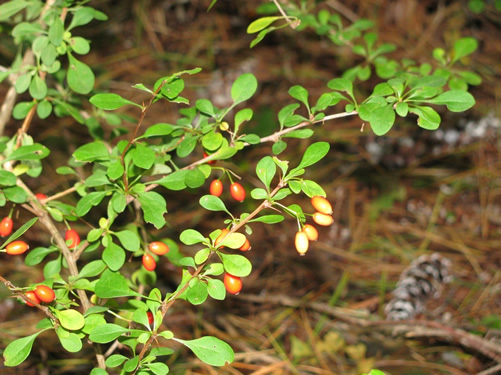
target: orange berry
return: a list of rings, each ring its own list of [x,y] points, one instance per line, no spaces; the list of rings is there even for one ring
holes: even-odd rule
[[[235,182],[230,185],[230,192],[232,197],[236,200],[240,202],[244,201],[244,200],[246,196],[246,192],[242,185],[237,182]]]
[[[247,251],[251,249],[251,246],[249,241],[246,237],[244,244],[238,249],[241,251]]]
[[[228,293],[235,294],[235,295],[239,293],[241,291],[242,287],[242,283],[241,278],[232,275],[227,273],[225,273],[224,278],[224,284],[226,289]]]
[[[36,192],[35,197],[40,201],[47,199],[47,196],[45,194],[41,193],[37,193]]]
[[[331,225],[334,221],[333,217],[329,215],[318,212],[315,212],[313,215],[313,220],[319,225],[323,226],[327,226]]]
[[[149,271],[153,271],[156,267],[156,262],[152,255],[146,254],[144,254],[142,258],[142,263],[144,268]]]
[[[4,217],[0,223],[0,236],[3,237],[10,235],[12,231],[13,227],[13,220],[9,217]]]
[[[72,249],[76,248],[80,242],[80,237],[78,233],[75,230],[71,229],[70,229],[65,232],[65,240],[67,243],[69,248]]]
[[[35,291],[27,291],[25,294],[26,296],[35,302],[39,304],[42,302],[40,300],[35,293]],[[35,305],[29,302],[26,302],[26,305],[29,306],[35,306]]]
[[[303,227],[303,231],[304,231],[309,241],[317,241],[319,235],[317,229],[313,226],[309,224],[305,224]]]
[[[10,243],[6,246],[6,253],[12,255],[17,255],[22,254],[28,250],[29,249],[29,245],[25,243],[26,242],[19,240],[17,240]]]
[[[213,180],[210,185],[210,193],[211,195],[219,197],[222,193],[223,191],[223,185],[221,181],[216,179],[217,180]]]
[[[305,232],[303,231],[298,231],[295,236],[295,246],[297,251],[300,255],[304,255],[308,250],[309,246],[309,241],[307,236]]]
[[[48,303],[52,302],[55,298],[55,293],[52,288],[46,285],[40,284],[42,285],[38,285],[35,289],[35,293],[37,297],[38,297],[40,301]]]
[[[319,196],[315,196],[311,198],[311,203],[314,208],[319,212],[323,214],[330,215],[332,214],[333,210],[331,205],[328,200],[323,197]]]
[[[223,229],[222,229],[220,234],[216,239],[214,243],[215,247],[217,247],[217,246],[222,240],[229,232],[229,230],[225,228]],[[222,248],[225,246],[221,247]]]
[[[168,253],[170,249],[169,248],[165,243],[158,241],[154,241],[149,244],[149,250],[153,252],[155,254],[160,256],[164,255]]]

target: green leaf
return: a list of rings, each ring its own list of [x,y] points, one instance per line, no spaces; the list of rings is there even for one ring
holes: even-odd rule
[[[223,341],[217,338],[210,336],[206,336],[201,338],[193,340],[182,340],[174,337],[174,340],[190,348],[197,357],[202,361],[212,366],[223,366],[227,363],[232,363],[234,359],[234,353],[231,347]]]
[[[219,252],[220,257],[224,266],[225,271],[230,274],[239,277],[246,277],[251,273],[252,269],[252,265],[250,261],[245,257],[241,255],[237,254],[226,254]]]
[[[107,191],[98,191],[96,192],[92,192],[81,198],[77,204],[75,211],[78,216],[81,217],[87,214],[93,206],[99,205],[100,203],[107,194]]]
[[[396,106],[395,111],[398,115],[402,117],[406,117],[408,113],[409,109],[409,107],[407,103],[403,102],[399,102]]]
[[[119,246],[112,242],[110,242],[103,252],[102,257],[103,260],[109,268],[110,270],[114,271],[118,271],[122,267],[125,262],[126,258],[126,254],[123,248]]]
[[[27,195],[26,191],[22,188],[18,186],[11,186],[13,187],[8,187],[3,189],[3,193],[7,199],[8,200],[14,203],[16,203],[20,204],[25,203],[27,199]]]
[[[122,231],[114,233],[114,235],[118,237],[119,240],[124,248],[130,251],[136,251],[140,249],[140,243],[138,235],[133,232],[134,231],[126,230],[122,230]]]
[[[206,195],[202,197],[201,197],[199,201],[200,205],[204,208],[210,211],[222,211],[226,212],[230,214],[222,200],[218,197],[211,195]]]
[[[85,162],[91,162],[97,160],[104,160],[109,158],[109,154],[108,150],[106,146],[103,142],[99,141],[88,143],[80,147],[73,153],[73,157],[74,157],[76,161]]]
[[[217,116],[216,115],[214,107],[211,101],[207,99],[198,99],[196,102],[196,108],[201,112],[209,115],[213,117]]]
[[[18,120],[23,119],[25,118],[31,109],[35,106],[35,102],[31,101],[32,102],[20,102],[15,105],[12,115],[14,119]]]
[[[205,183],[205,179],[206,179],[205,175],[198,167],[187,172],[185,179],[186,186],[190,187],[191,188],[197,188],[201,186]]]
[[[109,375],[107,371],[103,369],[99,368],[93,368],[90,373],[89,375]]]
[[[197,144],[198,140],[198,138],[190,135],[188,133],[178,146],[176,150],[176,154],[180,157],[182,158],[188,156],[193,151]]]
[[[250,34],[258,32],[264,29],[270,25],[277,20],[284,18],[279,16],[275,16],[273,17],[262,17],[250,23],[247,29],[247,33]]]
[[[111,368],[120,366],[123,362],[125,362],[128,358],[120,354],[114,354],[107,358],[105,362],[106,366]]]
[[[29,266],[33,266],[38,264],[50,253],[58,251],[58,249],[54,247],[46,248],[42,247],[38,247],[34,249],[29,251],[25,259],[25,264]]]
[[[235,128],[238,129],[241,124],[245,121],[247,121],[251,120],[253,116],[253,112],[252,109],[248,108],[244,108],[235,114],[235,120],[234,118]]]
[[[265,189],[260,188],[256,188],[252,190],[251,190],[250,194],[253,199],[258,200],[262,200],[267,199],[269,194]]]
[[[285,218],[281,215],[265,215],[249,220],[249,224],[251,222],[261,222],[267,224],[274,224],[282,222],[284,219]]]
[[[29,92],[30,94],[34,99],[41,100],[45,98],[47,94],[47,86],[44,80],[42,80],[38,74],[36,74],[31,81],[29,88]]]
[[[188,170],[178,170],[154,182],[161,185],[167,189],[176,191],[183,190],[186,186],[185,181]]]
[[[15,185],[17,180],[16,175],[8,171],[1,169],[0,170],[0,185],[7,186],[11,186]]]
[[[69,40],[69,44],[74,52],[81,55],[84,55],[90,52],[90,42],[85,39],[81,37],[74,37]]]
[[[324,190],[319,184],[314,181],[310,180],[303,180],[301,186],[302,191],[310,198],[317,195],[325,197],[326,195],[325,191]]]
[[[267,191],[269,191],[271,183],[276,173],[276,165],[271,156],[264,156],[258,163],[256,167],[256,173],[258,177],[263,183],[265,186]]]
[[[126,105],[133,105],[141,108],[141,106],[114,93],[101,93],[92,96],[89,100],[93,105],[101,109],[108,110],[114,110]]]
[[[52,104],[47,100],[42,100],[37,107],[37,114],[40,119],[46,119],[52,112],[52,108],[53,110]]]
[[[34,334],[15,340],[8,344],[3,353],[5,360],[4,365],[11,367],[17,366],[23,362],[27,358],[31,351],[34,341],[39,334],[44,331],[40,331]]]
[[[151,372],[155,375],[165,375],[169,373],[169,369],[167,365],[163,363],[157,362],[155,363],[153,363],[145,364],[145,367],[149,368]]]
[[[145,169],[150,169],[153,165],[155,161],[156,155],[154,151],[150,148],[145,146],[142,144],[137,144],[133,151],[132,158],[134,164],[139,167]]]
[[[143,138],[153,137],[160,136],[165,136],[171,134],[175,128],[173,125],[165,123],[159,123],[149,127],[141,137],[138,137],[138,139]]]
[[[476,39],[472,37],[466,37],[458,40],[454,43],[453,50],[453,57],[452,62],[455,62],[460,59],[474,52],[478,48],[478,43]]]
[[[317,142],[310,145],[305,152],[302,159],[300,163],[294,170],[303,169],[316,163],[326,156],[330,148],[329,143],[325,142]]]
[[[85,321],[83,315],[78,311],[71,309],[66,310],[56,310],[54,311],[61,324],[61,326],[68,330],[72,331],[81,329],[84,325]]]
[[[231,96],[233,100],[235,105],[244,101],[252,97],[257,89],[257,79],[253,74],[249,73],[245,73],[238,77],[233,84],[231,90]]]
[[[370,115],[370,124],[373,131],[378,136],[386,134],[390,130],[394,123],[395,119],[395,112],[393,109],[391,104],[379,107],[372,111]]]
[[[128,286],[127,281],[124,276],[119,273],[109,271],[105,271],[97,282],[95,286],[95,293],[98,297],[103,298],[112,298],[130,296],[135,296],[138,294],[131,290]]]
[[[284,151],[287,147],[287,143],[285,141],[281,140],[280,140],[276,142],[275,142],[272,147],[272,151],[274,155],[277,155]]]
[[[0,6],[0,22],[6,21],[9,18],[13,15],[17,13],[25,8],[30,4],[28,1],[20,0],[12,0],[14,1],[9,1],[1,5]]]
[[[68,351],[74,353],[79,352],[83,347],[81,339],[80,340],[79,335],[71,332],[69,332],[62,327],[57,327],[56,333],[63,348]]]
[[[107,169],[106,174],[111,180],[115,180],[123,176],[124,170],[124,168],[120,161],[121,160],[117,160],[111,163],[110,163]],[[85,185],[89,186],[87,183]]]
[[[441,120],[440,116],[435,110],[430,107],[422,106],[417,107],[411,107],[410,112],[417,114],[419,118],[417,123],[421,127],[425,129],[431,130],[435,130],[439,127]]]
[[[351,81],[347,79],[343,78],[336,78],[331,80],[330,80],[327,85],[330,89],[340,91],[346,92],[353,96],[353,85]]]
[[[296,85],[291,87],[288,91],[289,95],[303,103],[307,108],[310,113],[310,109],[308,101],[308,91],[303,87],[299,85]]]
[[[208,295],[208,291],[207,284],[201,281],[197,278],[192,280],[192,281],[186,295],[187,299],[191,304],[195,305],[199,305],[203,303],[207,299]]]
[[[82,62],[78,60],[69,53],[68,52],[69,65],[67,73],[67,78],[68,84],[71,89],[77,93],[84,95],[90,93],[94,86],[95,78],[93,73],[89,66]]]
[[[130,330],[121,326],[114,324],[109,324],[101,325],[92,330],[89,335],[89,339],[93,342],[98,343],[107,343],[112,341],[116,339],[122,335],[130,331]]]
[[[149,192],[143,192],[138,194],[140,203],[144,214],[144,220],[149,223],[153,224],[158,230],[165,225],[164,215],[167,211],[167,205],[165,199],[158,193],[151,191]]]
[[[203,148],[210,151],[218,149],[221,145],[223,141],[223,137],[221,133],[214,131],[210,131],[202,137],[202,144]]]
[[[215,279],[208,279],[208,292],[210,296],[214,299],[219,300],[224,300],[226,296],[226,290],[224,284],[221,280]]]
[[[0,249],[5,247],[6,245],[20,237],[33,225],[37,222],[38,218],[39,217],[35,217],[25,223],[18,229],[7,238],[0,248]]]
[[[475,100],[473,96],[468,92],[461,90],[452,90],[445,92],[432,99],[426,102],[437,104],[446,105],[449,110],[453,112],[461,112],[470,109],[475,104]]]
[[[227,235],[222,242],[218,243],[217,247],[222,247],[226,246],[233,249],[237,249],[241,247],[244,244],[245,240],[245,235],[244,235],[240,233],[232,233],[228,235]]]
[[[299,129],[290,132],[283,135],[284,138],[294,138],[305,139],[311,137],[314,133],[315,132],[311,129]]]
[[[81,278],[92,277],[96,276],[100,274],[106,269],[106,265],[103,261],[99,259],[100,260],[95,260],[88,263],[81,269],[79,274],[78,277]]]
[[[30,145],[22,146],[13,151],[3,162],[13,160],[39,160],[46,157],[50,154],[50,150],[46,147],[38,143],[34,143],[36,144]]]
[[[52,45],[56,46],[56,47],[60,45],[63,40],[64,28],[63,21],[58,17],[54,17],[50,26],[48,33],[48,37]]]
[[[180,236],[180,241],[187,245],[191,245],[204,242],[206,239],[201,233],[195,230],[191,229],[187,229],[182,232]]]

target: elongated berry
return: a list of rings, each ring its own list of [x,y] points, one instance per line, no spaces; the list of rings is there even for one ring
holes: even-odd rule
[[[230,274],[226,273],[225,272],[224,279],[224,285],[228,293],[234,294],[234,295],[238,294],[241,290],[243,285],[240,277],[234,276]]]
[[[13,225],[13,220],[9,217],[4,217],[0,223],[0,235],[1,237],[5,237],[11,234],[12,233]]]
[[[29,249],[29,245],[25,243],[26,242],[19,240],[17,240],[10,243],[6,246],[6,253],[12,255],[17,255],[22,254],[28,250]]]
[[[80,242],[80,237],[78,233],[73,229],[70,229],[65,232],[65,240],[69,248],[72,249],[76,248]]]
[[[246,192],[242,185],[237,182],[235,182],[230,185],[230,193],[232,197],[236,200],[240,202],[244,201],[244,200],[246,196]]]
[[[316,228],[313,226],[309,224],[305,224],[303,227],[303,230],[310,241],[317,241],[319,234]]]
[[[330,215],[332,214],[333,210],[331,205],[328,200],[323,197],[319,196],[315,196],[311,198],[311,203],[314,208],[319,212],[323,214]]]
[[[223,230],[222,228],[220,235],[216,238],[215,243],[214,242],[215,247],[219,247],[217,246],[229,232],[229,230],[225,228]],[[225,246],[221,247],[222,248]]]
[[[169,248],[165,243],[158,241],[153,241],[155,242],[151,242],[148,247],[150,251],[157,255],[161,256],[166,254],[169,252]]]
[[[217,180],[213,180],[210,185],[210,193],[211,195],[219,197],[222,193],[223,191],[223,185],[221,181],[216,179]]]
[[[333,217],[329,215],[318,212],[315,212],[312,217],[316,224],[323,226],[327,226],[331,225],[334,221]]]
[[[39,304],[41,303],[40,299],[37,296],[35,292],[36,291],[28,291],[25,293],[26,297],[30,298],[30,299]],[[30,302],[26,302],[26,305],[29,306],[34,306],[34,304]]]
[[[297,251],[300,255],[304,255],[308,250],[309,246],[309,241],[307,236],[305,232],[303,231],[298,231],[295,236],[295,246]]]
[[[154,317],[152,312],[150,311],[147,312],[148,323],[151,325],[152,325],[154,321]]]
[[[153,271],[156,267],[156,262],[152,255],[146,254],[144,254],[142,258],[142,263],[144,268],[149,271]]]
[[[251,246],[249,241],[246,237],[244,244],[238,249],[241,251],[247,251],[251,249]]]
[[[35,289],[35,293],[37,297],[38,297],[40,301],[48,303],[52,302],[55,298],[55,293],[52,288],[46,285],[40,284],[42,285],[38,285]]]

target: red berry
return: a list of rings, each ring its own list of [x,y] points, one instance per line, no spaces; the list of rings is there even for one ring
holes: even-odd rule
[[[37,193],[36,192],[35,197],[40,201],[47,199],[47,196],[45,194],[41,193]]]
[[[148,311],[147,314],[148,322],[150,325],[153,324],[154,320],[153,313],[150,311]]]
[[[17,240],[10,243],[6,246],[6,253],[12,255],[17,255],[22,254],[28,250],[29,249],[29,245],[25,243],[26,242],[19,240]]]
[[[38,285],[35,289],[35,293],[37,297],[38,297],[40,301],[48,303],[52,302],[55,298],[55,294],[54,292],[49,286],[41,284],[42,285]]]
[[[311,203],[314,208],[319,212],[323,214],[330,215],[332,214],[333,210],[331,205],[328,200],[323,197],[319,196],[315,196],[311,198]]]
[[[241,202],[245,199],[246,195],[245,189],[244,189],[242,185],[237,182],[230,184],[230,192],[233,198],[238,201]]]
[[[216,161],[215,160],[212,160],[207,162],[209,165],[212,165],[216,163]],[[205,158],[209,156],[204,150],[203,157]]]
[[[10,235],[12,231],[13,227],[13,220],[9,217],[4,217],[0,223],[0,236],[3,237]]]
[[[25,293],[26,297],[30,298],[30,299],[39,304],[40,304],[41,301],[40,300],[37,296],[35,292],[36,291],[28,291]],[[30,306],[34,306],[35,305],[29,302],[26,302],[26,305]]]
[[[242,283],[241,278],[232,275],[227,273],[225,273],[224,280],[224,284],[226,289],[228,293],[235,294],[235,295],[239,293],[241,291],[242,287]]]
[[[161,256],[166,254],[169,252],[169,248],[165,243],[158,241],[154,241],[149,244],[149,250],[153,252],[155,254]]]
[[[249,241],[246,237],[244,244],[238,249],[241,251],[247,251],[251,249],[251,246]]]
[[[222,240],[229,232],[229,230],[225,228],[223,229],[222,229],[220,234],[216,239],[214,243],[214,244],[216,248],[217,246]],[[223,247],[220,248],[224,248],[224,245]]]
[[[323,226],[327,226],[331,225],[334,221],[334,219],[329,215],[318,212],[315,212],[313,215],[313,220],[319,225]]]
[[[319,234],[316,228],[313,226],[309,224],[305,224],[303,228],[303,230],[305,233],[309,241],[317,241]]]
[[[67,243],[69,248],[72,249],[76,248],[80,242],[80,237],[78,233],[74,230],[72,229],[70,229],[66,231],[65,236],[65,240]]]
[[[308,251],[309,243],[308,237],[304,231],[298,231],[295,236],[295,245],[297,252],[301,255],[303,255]]]
[[[213,180],[210,185],[210,194],[218,197],[222,194],[223,190],[223,185],[221,181],[216,179],[217,180]]]
[[[152,255],[146,254],[144,254],[142,258],[142,263],[145,269],[149,271],[153,271],[156,267],[156,262]]]

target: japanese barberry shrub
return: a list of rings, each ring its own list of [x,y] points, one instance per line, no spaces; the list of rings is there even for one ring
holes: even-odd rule
[[[417,125],[426,129],[437,129],[441,120],[436,107],[442,105],[457,113],[473,106],[474,100],[467,85],[480,83],[477,74],[456,68],[462,58],[474,52],[478,43],[472,38],[458,39],[450,51],[437,47],[430,63],[419,64],[408,59],[400,61],[389,58],[396,46],[379,42],[371,21],[362,19],[346,26],[339,15],[323,10],[307,14],[292,1],[283,10],[289,15],[266,15],[249,24],[248,33],[258,33],[251,47],[255,47],[268,33],[284,27],[311,28],[337,46],[346,44],[365,61],[329,81],[325,90],[314,102],[305,88],[296,84],[288,90],[293,101],[278,112],[279,129],[266,138],[244,131],[244,125],[253,119],[253,110],[244,105],[258,90],[258,80],[250,73],[241,74],[231,85],[232,105],[219,109],[207,97],[191,103],[182,96],[186,81],[202,69],[192,68],[160,77],[151,85],[138,83],[131,86],[149,97],[139,104],[114,93],[99,92],[92,67],[81,60],[90,50],[90,42],[78,35],[78,28],[93,22],[105,22],[108,17],[85,2],[25,0],[11,0],[0,5],[2,31],[9,34],[20,52],[9,68],[0,71],[0,81],[10,86],[11,97],[21,93],[27,99],[2,106],[20,127],[0,137],[0,206],[14,210],[26,209],[32,218],[14,227],[8,214],[0,226],[2,261],[9,261],[6,255],[23,255],[26,265],[43,268],[44,282],[38,285],[15,285],[1,276],[3,283],[23,302],[40,310],[41,319],[34,334],[12,341],[3,352],[5,366],[17,366],[28,358],[34,341],[43,331],[53,331],[66,351],[78,354],[87,344],[95,347],[94,375],[117,371],[124,374],[168,374],[165,357],[174,353],[168,346],[173,340],[186,346],[204,363],[220,367],[235,360],[231,345],[211,335],[189,340],[180,339],[165,318],[173,304],[182,299],[197,307],[209,298],[222,301],[229,294],[245,293],[243,280],[252,272],[252,263],[241,253],[250,249],[251,224],[279,224],[288,216],[297,222],[298,230],[289,230],[299,254],[304,255],[319,236],[313,223],[323,226],[333,224],[332,208],[321,185],[307,178],[307,170],[329,153],[329,142],[313,140],[299,158],[286,152],[288,138],[313,138],[316,126],[337,118],[357,116],[379,136],[389,132],[397,117],[417,116]],[[44,172],[42,161],[51,150],[37,141],[37,131],[29,126],[36,115],[40,121],[66,116],[88,127],[91,141],[80,145],[57,170],[70,189],[35,194],[28,186]],[[166,227],[167,206],[163,193],[166,189],[181,194],[188,189],[199,191],[201,208],[228,216],[224,223],[214,223],[214,231],[203,234],[195,228],[179,228],[180,238],[156,238],[150,232]],[[239,176],[224,163],[245,148],[256,147],[273,141],[272,153],[261,158],[255,168],[255,176]],[[101,123],[118,124],[121,117],[112,111],[128,105],[139,118],[127,140],[118,140],[118,132],[104,133]],[[182,269],[182,278],[176,290],[166,293],[155,287],[157,270],[167,262]],[[162,122],[146,127],[142,123],[152,105],[181,107],[176,124]],[[31,249],[21,237],[35,224],[50,233],[51,242]],[[359,97],[354,88],[375,73],[380,81],[367,97]],[[284,199],[300,193],[312,198],[313,208],[284,203]],[[104,357],[102,346],[116,342],[129,349],[127,355],[111,351]],[[128,224],[116,219],[140,206],[140,220]],[[196,255],[183,257],[178,244],[196,247]],[[88,231],[80,234],[68,224],[79,221],[86,223]],[[228,177],[231,200],[224,196],[221,172]],[[275,4],[269,4],[258,12],[279,14]],[[338,102],[346,105],[341,113],[333,113]],[[206,180],[211,180],[210,194],[206,194]],[[251,188],[249,181],[259,181],[259,185]]]

